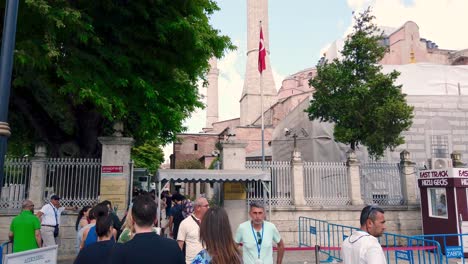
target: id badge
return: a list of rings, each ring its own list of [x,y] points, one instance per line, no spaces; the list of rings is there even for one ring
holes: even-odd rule
[[[260,259],[256,259],[255,264],[263,264],[263,261]]]

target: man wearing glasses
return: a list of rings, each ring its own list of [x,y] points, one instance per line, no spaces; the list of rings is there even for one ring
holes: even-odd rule
[[[342,249],[343,264],[386,264],[386,258],[377,238],[381,236],[385,230],[385,225],[384,210],[375,206],[365,206],[361,212],[360,221],[361,226],[359,231],[355,231],[343,242]]]
[[[184,219],[181,223],[179,229],[177,237],[177,241],[182,251],[185,243],[185,260],[187,264],[191,264],[193,260],[196,256],[203,248],[202,244],[200,240],[200,224],[204,215],[209,209],[209,204],[206,198],[201,197],[197,199],[194,203],[194,210],[193,214]]]
[[[30,200],[25,200],[22,204],[22,209],[21,213],[12,220],[10,228],[9,237],[10,241],[13,241],[13,252],[15,253],[28,250],[39,248],[41,247],[41,236],[40,231],[41,225],[39,219],[33,214],[34,210],[34,203]]]
[[[243,258],[244,264],[273,264],[273,242],[277,244],[278,251],[277,252],[277,264],[281,264],[282,262],[284,251],[284,244],[279,232],[273,223],[264,220],[265,218],[265,210],[263,204],[257,203],[252,203],[250,206],[250,210],[249,215],[252,220],[240,224],[236,232],[235,239],[236,243],[242,244]]]

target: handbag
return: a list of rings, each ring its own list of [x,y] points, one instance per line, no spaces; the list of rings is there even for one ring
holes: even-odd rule
[[[54,229],[53,233],[54,237],[58,237],[59,235],[59,225],[56,225],[54,228]]]

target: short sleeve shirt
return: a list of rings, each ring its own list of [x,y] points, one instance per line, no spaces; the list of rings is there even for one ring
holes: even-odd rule
[[[243,258],[244,264],[255,264],[258,257],[258,251],[256,239],[257,239],[256,235],[257,231],[253,231],[253,228],[250,220],[241,224],[238,228],[235,235],[235,239],[236,243],[242,243]],[[258,232],[261,234],[263,233],[262,241],[260,249],[260,258],[263,263],[273,263],[273,242],[278,243],[282,240],[279,232],[273,223],[264,220],[263,229]]]
[[[202,250],[203,250],[203,246],[200,240],[200,235],[199,237],[200,230],[199,226],[191,216],[189,216],[181,222],[178,233],[177,238],[178,241],[184,241],[186,244],[186,251],[185,260],[187,264],[190,264],[197,254]]]
[[[43,214],[41,218],[41,224],[44,225],[49,225],[54,226],[58,224],[60,224],[60,219],[61,213],[66,209],[63,207],[57,208],[52,205],[53,204],[47,203],[49,204],[45,204],[41,209],[40,212],[44,213]],[[57,221],[55,217],[55,216],[55,212],[57,215]]]
[[[40,221],[32,212],[27,210],[23,210],[18,216],[13,219],[10,226],[10,230],[13,234],[14,239],[13,248],[13,252],[19,252],[33,249],[38,248],[37,242],[35,236],[35,231],[40,229]]]
[[[352,235],[345,239],[342,245],[342,254],[343,264],[386,264],[386,258],[381,246],[376,238],[366,232],[362,231],[354,231]]]

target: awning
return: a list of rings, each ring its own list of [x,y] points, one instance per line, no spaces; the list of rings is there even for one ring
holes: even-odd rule
[[[157,181],[160,182],[166,180],[178,181],[185,182],[236,182],[259,181],[271,181],[271,177],[269,171],[253,170],[211,170],[189,169],[161,169],[157,171]]]

